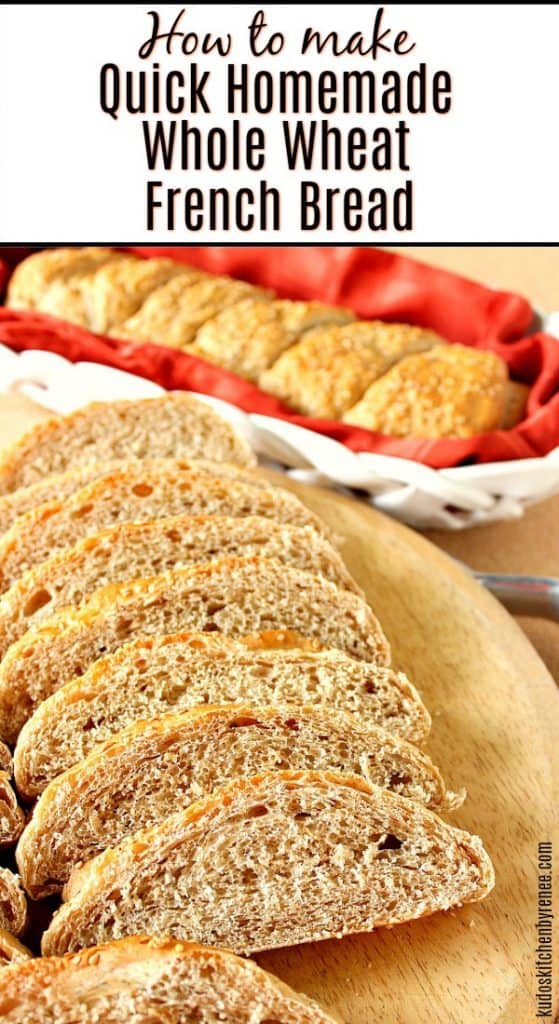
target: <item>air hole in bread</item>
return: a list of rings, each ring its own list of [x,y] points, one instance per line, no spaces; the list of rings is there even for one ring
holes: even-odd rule
[[[253,726],[259,724],[257,720],[253,718],[246,716],[239,716],[229,722],[229,728],[233,729]]]
[[[364,687],[365,691],[366,692],[372,694],[377,692],[377,688],[375,684],[372,682],[367,682]]]
[[[134,485],[131,489],[134,494],[140,497],[145,497],[149,496],[153,493],[153,489],[152,485],[145,483],[140,482]]]
[[[175,529],[169,529],[164,535],[171,541],[178,544],[181,540],[181,535],[179,531]]]
[[[206,633],[219,632],[219,628],[217,624],[213,623],[208,623],[203,627],[203,632]]]
[[[135,663],[135,668],[139,674],[143,674],[147,671],[148,663],[146,659],[138,659]]]
[[[41,588],[33,593],[24,606],[23,612],[26,617],[34,615],[39,610],[49,603],[53,599],[51,594],[46,588]]]
[[[409,785],[412,781],[410,775],[405,773],[394,772],[390,777],[389,786],[405,785]]]
[[[294,816],[294,821],[299,821],[307,819],[311,817],[311,814],[308,812],[304,812],[300,811],[302,812],[297,812]]]
[[[293,718],[288,718],[290,719],[286,719],[284,723],[285,727],[293,731],[299,731],[299,723],[297,719]]]
[[[209,603],[207,607],[207,615],[214,615],[222,611],[226,607],[224,603]]]
[[[246,817],[249,818],[255,818],[264,816],[269,813],[269,809],[266,805],[262,804],[257,804],[248,809]]]
[[[401,840],[393,834],[387,833],[381,840],[378,844],[378,850],[397,850],[401,848],[403,844]]]
[[[72,518],[82,518],[88,515],[93,509],[93,503],[87,503],[72,513]]]
[[[88,732],[95,728],[95,724],[94,719],[90,718],[83,724],[82,728],[84,732]]]

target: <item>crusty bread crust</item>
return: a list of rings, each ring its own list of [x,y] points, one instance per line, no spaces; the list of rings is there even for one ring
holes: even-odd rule
[[[195,943],[135,936],[91,948],[63,958],[40,958],[8,967],[0,973],[0,1015],[7,1024],[83,1024],[137,1024],[144,1021],[164,1021],[168,1024],[212,1024],[219,1019],[231,1024],[274,1024],[337,1024],[318,1005],[297,993],[251,961],[238,958],[228,951],[209,948]]]
[[[0,968],[12,963],[19,963],[27,960],[32,957],[31,951],[24,946],[18,939],[7,930],[0,928]]]
[[[130,726],[93,750],[87,758],[47,785],[18,844],[17,861],[26,892],[36,899],[60,890],[74,866],[119,843],[129,834],[155,824],[232,779],[251,776],[272,769],[335,770],[364,777],[368,781],[439,811],[455,809],[465,796],[448,792],[439,771],[425,754],[382,729],[358,723],[354,716],[324,706],[258,705],[246,703],[199,707]]]
[[[404,359],[368,388],[361,400],[344,414],[344,421],[389,435],[432,438],[445,437],[465,437],[499,428],[504,414],[507,389],[507,367],[503,360],[492,352],[456,345],[434,347],[429,351]]]
[[[494,883],[493,866],[479,838],[449,826],[421,805],[369,784],[361,778],[331,772],[275,771],[230,783],[158,825],[134,835],[74,871],[64,890],[64,903],[43,936],[42,948],[45,955],[74,951],[93,942],[140,932],[149,924],[152,934],[187,935],[244,953],[323,939],[399,923],[486,897]],[[297,884],[285,887],[296,869]]]
[[[96,662],[84,675],[66,684],[39,706],[19,735],[14,757],[17,788],[25,799],[32,800],[44,790],[47,784],[120,730],[146,718],[184,711],[196,706],[220,702],[281,703],[301,704],[338,709],[363,725],[386,727],[393,735],[422,745],[430,730],[430,717],[413,685],[401,674],[365,661],[357,661],[336,650],[317,651],[315,643],[288,631],[270,631],[238,641],[217,633],[143,637],[129,643]]]
[[[250,466],[255,464],[255,458],[247,442],[236,433],[233,428],[206,404],[183,392],[169,392],[159,398],[93,403],[71,414],[50,419],[34,426],[5,453],[0,461],[0,495],[37,482],[46,475],[97,462],[136,457],[197,457]]]

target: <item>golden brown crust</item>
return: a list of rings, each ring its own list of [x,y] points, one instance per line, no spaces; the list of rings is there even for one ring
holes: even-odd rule
[[[202,325],[227,307],[247,298],[265,298],[266,292],[247,283],[224,277],[212,277],[200,274],[200,279],[192,283],[183,283],[180,275],[151,293],[137,313],[124,322],[113,332],[116,336],[133,340],[151,342],[176,348],[183,349],[193,342],[197,332]]]
[[[310,331],[296,344],[283,353],[274,365],[260,377],[259,384],[262,389],[276,396],[297,411],[309,416],[336,419],[357,401],[369,384],[385,372],[388,362],[369,341],[363,324],[351,324],[320,328]]]
[[[91,330],[95,321],[95,286],[96,270],[85,273],[75,273],[67,278],[57,277],[38,301],[35,308],[42,312],[68,321]],[[134,265],[138,262],[135,257],[120,253],[107,262],[107,266],[116,266],[120,268],[120,279],[133,270]],[[106,265],[102,263],[101,270]]]
[[[16,796],[10,781],[10,775],[0,770],[0,848],[12,847],[17,841],[23,830],[25,819],[23,811],[18,804]]]
[[[216,949],[193,942],[137,935],[95,946],[63,957],[39,958],[12,964],[0,973],[0,1014],[11,1021],[39,1024],[44,1020],[52,1021],[55,1007],[57,1023],[66,1024],[84,1019],[89,1022],[139,1020],[178,1022],[224,1019],[225,995],[229,990],[227,1021],[231,1024],[260,1020],[265,1024],[336,1024],[336,1020],[305,996],[298,993],[250,960],[239,958],[226,949]],[[208,1016],[201,1012],[198,991],[208,1006]]]
[[[279,300],[265,302],[248,299],[226,309],[203,325],[198,332],[194,344],[188,348],[189,352],[255,382],[303,332],[324,323],[345,323],[353,318],[351,312],[343,309],[338,310],[317,302],[292,302]]]
[[[0,868],[0,927],[13,935],[20,936],[26,927],[28,914],[27,901],[19,877],[7,868]]]
[[[526,407],[530,392],[530,388],[522,383],[514,381],[508,381],[506,386],[505,407],[501,424],[501,429],[509,430],[518,424],[524,418],[526,411]]]
[[[98,247],[74,247],[47,249],[33,254],[18,265],[10,278],[6,303],[8,307],[28,309],[39,308],[43,296],[54,283],[67,280],[73,276],[85,273],[111,260],[118,259],[120,255],[111,249]]]
[[[13,935],[7,930],[0,928],[0,967],[13,963],[18,963],[26,961],[32,958],[32,953]]]
[[[342,419],[346,422],[394,436],[410,436],[430,438],[447,437],[467,437],[497,428],[501,422],[504,413],[507,379],[507,369],[503,361],[493,353],[456,345],[448,345],[406,358],[369,387],[362,400],[346,412]]]
[[[136,313],[148,296],[157,288],[174,278],[180,276],[184,284],[189,284],[199,278],[199,273],[170,260],[160,259],[139,260],[134,258],[123,258],[102,265],[98,270],[80,278],[77,287],[82,298],[88,329],[100,333],[107,333]]]

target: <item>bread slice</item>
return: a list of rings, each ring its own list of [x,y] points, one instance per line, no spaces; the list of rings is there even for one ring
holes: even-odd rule
[[[134,724],[96,748],[87,758],[51,782],[43,793],[18,844],[17,863],[27,893],[35,899],[60,891],[74,867],[124,839],[127,835],[156,824],[229,781],[275,769],[334,770],[363,777],[370,782],[442,812],[459,806],[465,795],[448,792],[439,771],[425,754],[382,729],[358,723],[353,715],[323,706],[270,705],[258,706],[252,703],[207,706]]]
[[[335,709],[352,716],[357,725],[383,726],[396,736],[418,744],[424,743],[430,728],[430,717],[416,690],[402,673],[348,657],[339,650],[317,650],[298,634],[271,631],[237,641],[219,634],[177,634],[136,639],[96,662],[83,676],[72,680],[40,704],[19,735],[13,759],[18,792],[29,801],[39,795],[50,781],[88,755],[97,745],[135,722],[222,701],[261,704],[288,703]]]
[[[326,527],[294,494],[280,488],[267,487],[246,477],[246,471],[232,466],[213,466],[171,461],[168,467],[139,460],[124,470],[118,470],[95,481],[65,500],[49,502],[23,515],[0,540],[0,593],[4,592],[28,569],[37,566],[55,554],[104,529],[119,523],[135,523],[182,514],[230,516],[240,518],[255,516],[298,527],[307,527],[325,535]]]
[[[123,523],[88,537],[23,574],[0,599],[0,659],[11,644],[61,607],[77,606],[96,590],[110,582],[122,582],[158,574],[174,568],[206,563],[217,557],[257,555],[277,560],[325,577],[344,589],[360,593],[337,551],[311,527],[295,527],[258,516],[235,517],[178,515],[139,523]]]
[[[77,469],[69,470],[65,473],[49,475],[37,483],[0,496],[0,535],[12,527],[17,517],[24,514],[40,505],[53,500],[62,500],[92,481],[128,464],[118,460],[105,463],[96,463]]]
[[[64,891],[65,902],[41,939],[44,956],[73,951],[109,938],[145,932],[179,938],[187,935],[246,954],[390,926],[484,898],[495,884],[491,862],[479,838],[449,826],[426,808],[355,777],[332,772],[275,771],[232,782],[151,829],[139,832],[74,871]]]
[[[251,961],[239,958],[227,951],[207,948],[195,944],[137,936],[86,950],[77,955],[61,958],[38,958],[27,963],[6,968],[0,975],[0,1015],[5,1024],[146,1024],[217,1024],[220,1020],[224,1024],[335,1024],[334,1020],[314,1003],[295,992]]]
[[[504,414],[508,377],[506,364],[495,353],[458,345],[446,345],[404,359],[369,387],[359,402],[345,412],[344,421],[392,436],[408,436],[429,438],[450,437],[465,437],[499,428]]]
[[[92,270],[112,260],[118,260],[122,254],[108,248],[98,247],[69,247],[42,250],[29,256],[16,267],[9,281],[6,304],[11,308],[30,309],[39,309],[43,297],[52,285]]]
[[[388,665],[390,654],[388,643],[375,616],[364,600],[320,577],[273,560],[254,558],[223,558],[205,566],[175,570],[143,580],[106,586],[93,594],[89,601],[76,611],[62,611],[12,645],[0,665],[0,736],[13,745],[21,728],[41,701],[75,676],[83,674],[96,659],[135,637],[187,630],[220,632],[237,637],[265,629],[295,629],[326,646],[338,647],[352,656]]]
[[[233,428],[207,405],[180,391],[167,393],[161,397],[141,400],[93,403],[69,415],[55,418],[37,424],[9,449],[0,461],[0,493],[4,494],[37,482],[47,475],[97,462],[117,459],[169,457],[200,457],[219,462],[230,462],[241,465],[255,465],[255,458],[247,442],[236,433]]]
[[[0,848],[6,848],[15,845],[23,829],[25,821],[23,810],[19,807],[16,796],[11,784],[10,775],[4,771],[0,771]]]
[[[0,866],[0,928],[19,937],[26,927],[28,914],[27,900],[21,884],[19,876],[7,868]]]
[[[12,527],[18,517],[47,502],[59,501],[75,493],[90,483],[115,472],[137,471],[139,462],[143,469],[151,469],[161,474],[178,469],[204,469],[216,476],[240,479],[264,486],[274,486],[258,469],[201,459],[191,460],[185,459],[164,458],[160,459],[132,459],[95,463],[58,474],[49,475],[37,483],[0,496],[0,535]]]
[[[0,928],[0,968],[13,963],[18,963],[28,960],[32,957],[32,952],[20,943],[18,939],[5,929]]]

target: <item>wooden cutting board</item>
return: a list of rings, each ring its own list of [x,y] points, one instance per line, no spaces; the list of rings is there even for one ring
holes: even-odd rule
[[[450,560],[420,536],[359,502],[333,493],[288,483],[342,538],[345,561],[379,615],[393,647],[395,663],[416,682],[434,718],[429,749],[451,788],[468,787],[468,801],[453,817],[456,824],[481,835],[494,861],[498,883],[492,895],[482,903],[388,930],[261,955],[258,961],[296,988],[315,998],[347,1024],[532,1024],[536,1019],[535,981],[538,843],[553,838],[553,738],[559,737],[559,700],[554,682],[519,628],[495,601]],[[0,447],[42,413],[17,398],[0,401]]]
[[[393,648],[395,662],[416,683],[434,718],[428,750],[453,789],[465,785],[469,799],[451,819],[458,825],[481,836],[493,860],[498,881],[487,901],[389,930],[261,955],[258,961],[292,985],[307,992],[349,1024],[530,1024],[536,1021],[535,981],[538,843],[553,838],[553,737],[559,738],[559,697],[553,680],[517,625],[495,600],[442,553],[417,534],[360,502],[329,492],[290,485],[343,539],[343,556],[381,620]]]

